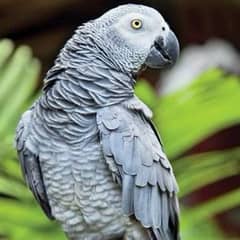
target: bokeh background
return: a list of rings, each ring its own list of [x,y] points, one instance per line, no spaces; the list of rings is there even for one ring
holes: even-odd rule
[[[194,0],[150,0],[148,1],[130,1],[134,3],[143,3],[156,8],[162,13],[178,36],[182,50],[182,55],[174,68],[162,72],[147,70],[137,83],[136,94],[151,107],[155,115],[154,120],[161,134],[168,155],[174,167],[180,187],[181,215],[181,232],[184,240],[211,240],[240,239],[240,97],[240,33],[239,28],[240,0],[210,0],[206,1]],[[43,78],[58,52],[77,26],[104,13],[108,9],[129,1],[93,0],[89,1],[73,0],[43,0],[39,1],[9,0],[0,0],[0,240],[21,240],[32,239],[39,240],[66,239],[57,225],[47,220],[33,199],[31,194],[24,185],[19,166],[13,146],[14,130],[21,114],[36,98],[40,92]]]

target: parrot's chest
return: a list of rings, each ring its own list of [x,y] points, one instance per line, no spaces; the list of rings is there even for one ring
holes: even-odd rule
[[[121,195],[119,186],[114,182],[110,171],[103,156],[101,146],[97,138],[93,137],[93,141],[88,142],[83,148],[72,147],[68,147],[67,150],[52,154],[51,160],[45,161],[43,160],[41,164],[43,170],[44,180],[46,187],[49,200],[51,204],[53,212],[57,219],[68,225],[68,222],[78,222],[78,226],[82,222],[82,229],[86,225],[91,225],[98,229],[103,228],[108,223],[116,222],[116,229],[119,228],[119,218],[122,214],[121,205]],[[66,215],[70,215],[69,219],[66,219]],[[67,213],[68,210],[72,213]]]

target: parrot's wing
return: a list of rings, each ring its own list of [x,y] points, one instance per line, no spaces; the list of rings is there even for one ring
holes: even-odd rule
[[[34,196],[46,214],[50,219],[54,219],[51,213],[51,209],[48,200],[46,192],[43,181],[40,165],[39,159],[37,155],[32,153],[26,146],[26,141],[29,136],[28,128],[31,120],[31,110],[28,110],[23,116],[18,125],[16,133],[16,146],[18,153],[19,158],[25,180],[29,187],[32,192],[33,192]]]
[[[114,106],[110,107],[106,107],[100,110],[97,115],[97,121],[100,133],[100,137],[104,156],[109,167],[112,172],[114,178],[122,187],[122,205],[124,213],[128,215],[133,215],[141,222],[144,227],[153,229],[157,239],[178,239],[178,203],[176,195],[178,188],[171,166],[163,150],[159,139],[153,126],[141,111],[135,111],[126,109],[121,106]]]

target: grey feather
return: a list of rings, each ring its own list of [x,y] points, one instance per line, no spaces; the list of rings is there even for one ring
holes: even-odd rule
[[[31,119],[31,111],[29,111],[25,113],[20,122],[17,129],[16,140],[16,146],[22,169],[23,174],[25,178],[25,180],[27,184],[31,190],[33,192],[34,196],[42,208],[47,216],[51,219],[54,219],[53,214],[52,216],[51,208],[49,204],[43,180],[42,175],[41,169],[39,161],[38,156],[31,152],[26,148],[25,143],[28,133],[28,124],[30,123]]]
[[[169,227],[169,222],[177,221],[176,216],[179,210],[175,208],[176,214],[172,215],[173,211],[172,200],[176,198],[177,189],[176,182],[168,161],[163,153],[161,143],[158,141],[158,148],[155,147],[157,136],[148,121],[144,121],[141,114],[145,114],[139,108],[137,113],[125,108],[126,104],[123,106],[118,106],[106,107],[100,110],[97,114],[98,124],[102,141],[103,149],[110,149],[112,159],[115,163],[117,168],[121,169],[122,187],[123,194],[122,203],[124,207],[123,209],[126,214],[130,215],[134,214],[137,219],[147,228],[160,229],[162,234],[168,235]],[[160,156],[157,162],[153,159],[152,151],[157,151],[156,155]],[[120,138],[124,136],[128,136],[125,145],[122,144]],[[134,212],[132,212],[133,206],[134,201]],[[105,156],[108,153],[104,152]],[[118,124],[113,123],[118,122]]]

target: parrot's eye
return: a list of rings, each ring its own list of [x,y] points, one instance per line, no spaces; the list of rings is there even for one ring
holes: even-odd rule
[[[142,22],[140,19],[135,19],[131,21],[131,26],[132,28],[137,30],[142,28],[143,23]]]

